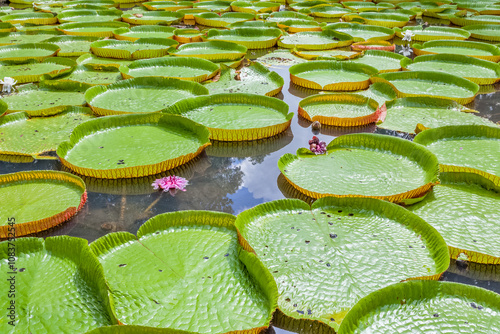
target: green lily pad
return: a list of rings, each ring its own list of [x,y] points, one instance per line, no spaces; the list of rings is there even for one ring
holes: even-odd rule
[[[155,25],[159,24],[164,25],[169,25],[177,23],[183,19],[184,15],[176,12],[156,11],[151,11],[138,14],[126,13],[121,16],[124,21],[131,24],[140,25]]]
[[[392,9],[396,7],[393,4],[381,2],[382,3],[378,3],[359,1],[345,1],[341,4],[347,8],[348,8],[358,12],[373,12],[380,11],[384,9]]]
[[[500,31],[498,31],[498,24],[479,24],[477,25],[469,25],[463,28],[467,31],[471,33],[471,37],[478,39],[495,42],[500,42]]]
[[[46,75],[49,77],[57,76],[70,71],[76,66],[76,62],[74,60],[55,57],[50,57],[39,63],[37,60],[17,61],[6,61],[0,62],[0,78],[9,77],[13,78],[19,84],[34,82],[38,82],[41,76]]]
[[[321,90],[330,90],[349,91],[369,88],[370,82],[370,76],[375,74],[379,71],[373,67],[367,65],[348,62],[328,61],[310,61],[306,63],[298,64],[290,67],[290,78],[293,83],[302,87]]]
[[[226,66],[221,66],[221,76],[217,82],[208,83],[204,86],[209,90],[210,94],[233,93],[244,93],[274,96],[280,93],[284,84],[284,80],[280,75],[273,71],[271,71],[261,64],[256,61],[249,66],[242,67],[239,73],[239,81],[235,69],[229,68]]]
[[[437,157],[441,165],[446,165],[464,167],[464,170],[473,169],[494,175],[500,176],[500,166],[498,153],[500,150],[500,128],[480,125],[459,125],[455,126],[447,126],[425,130],[417,135],[413,141],[425,146]]]
[[[223,28],[233,23],[254,20],[256,15],[249,13],[224,13],[219,16],[215,13],[209,12],[211,13],[205,13],[195,14],[194,17],[196,24],[203,25],[203,26],[219,28]]]
[[[200,9],[204,9],[211,12],[216,13],[222,13],[231,11],[231,2],[233,1],[202,1],[193,4],[193,8]]]
[[[329,4],[329,2],[324,0],[311,0],[309,1],[301,1],[290,3],[289,6],[293,11],[299,11],[303,9],[307,9],[323,5],[330,5],[339,8],[343,8],[342,4],[336,4],[338,3],[333,4]]]
[[[80,36],[60,36],[49,38],[43,42],[48,43],[56,44],[61,49],[57,55],[61,57],[76,57],[86,53],[90,53],[90,45],[94,42],[98,40],[98,37]]]
[[[131,113],[145,113],[158,112],[181,99],[194,96],[208,94],[208,90],[201,85],[195,82],[181,80],[169,78],[153,77],[141,77],[127,80],[123,80],[107,86],[98,86],[88,89],[85,94],[85,99],[94,112],[99,115],[113,115]]]
[[[304,19],[291,18],[286,20],[281,20],[277,22],[278,27],[289,33],[306,32],[322,32],[322,27],[318,22]],[[331,39],[327,42],[331,43]]]
[[[30,118],[26,112],[19,112],[5,116],[0,118],[0,154],[36,156],[46,152],[55,151],[58,145],[62,142],[68,139],[74,127],[86,121],[94,118],[89,108],[73,107],[69,107],[65,111],[50,117],[36,117]]]
[[[321,50],[305,51],[294,49],[293,52],[296,55],[302,58],[310,60],[320,60],[318,59],[324,60],[330,58],[337,60],[342,60],[353,59],[358,57],[362,55],[361,53],[352,51],[346,51],[334,49],[335,50]]]
[[[49,57],[55,56],[60,49],[57,45],[53,44],[45,43],[25,43],[27,44],[10,45],[0,46],[0,61],[13,60],[20,61],[29,60],[33,59],[41,62],[42,61]]]
[[[347,14],[342,17],[345,21],[349,22],[354,21],[362,22],[369,25],[373,25],[385,27],[389,28],[402,27],[406,25],[409,22],[410,18],[408,15],[396,13],[379,13],[364,12],[357,14]]]
[[[419,198],[431,189],[432,185],[437,184],[438,163],[436,157],[428,150],[404,139],[376,134],[354,134],[337,137],[328,145],[326,154],[316,155],[307,149],[303,148],[298,150],[296,156],[288,153],[279,158],[278,166],[282,173],[295,188],[310,197],[317,198],[328,196],[361,196],[378,198],[396,202],[400,202],[408,198]]]
[[[387,115],[382,123],[377,126],[380,128],[404,132],[412,134],[416,132],[416,128],[420,124],[427,128],[432,128],[450,125],[477,125],[496,126],[494,123],[484,118],[476,116],[470,113],[472,110],[467,109],[460,105],[454,101],[437,98],[428,97],[424,99],[417,97],[408,97],[391,101],[386,104],[387,108]]]
[[[113,31],[119,28],[128,28],[130,24],[123,22],[82,22],[78,23],[67,23],[59,25],[56,29],[62,32],[67,35],[83,36],[104,37],[113,37]]]
[[[410,31],[413,33],[412,37],[412,41],[419,41],[442,40],[464,40],[470,37],[470,32],[463,29],[448,27],[442,27],[432,26],[424,28],[421,26],[415,26],[413,27],[395,28],[396,34],[398,37],[403,38],[406,31]]]
[[[368,198],[326,198],[316,201],[311,207],[302,201],[294,199],[279,200],[259,205],[238,215],[235,223],[241,237],[241,241],[246,249],[253,250],[272,274],[278,286],[278,308],[286,318],[281,322],[291,324],[303,323],[302,328],[307,328],[317,321],[337,329],[346,314],[361,298],[383,287],[411,278],[437,279],[449,266],[448,250],[444,241],[437,231],[419,217],[392,203]]]
[[[489,264],[500,264],[500,248],[498,244],[490,241],[500,237],[500,229],[497,218],[500,214],[500,178],[497,178],[497,184],[483,176],[468,172],[455,172],[451,169],[440,173],[440,184],[434,187],[432,191],[420,202],[409,207],[409,210],[422,218],[438,230],[445,240],[450,249],[450,258],[457,259],[462,253],[467,256],[468,261]]]
[[[5,32],[13,32],[17,30],[15,26],[8,22],[0,22],[0,32],[4,33]]]
[[[15,330],[26,333],[33,332],[58,332],[62,330],[72,332],[83,332],[108,325],[116,324],[117,320],[112,314],[102,269],[96,257],[90,252],[86,240],[67,236],[50,237],[45,240],[41,238],[22,238],[15,241],[16,260],[14,265],[20,271],[15,276],[16,288],[15,299],[2,298],[1,306],[6,309],[10,306],[10,302],[15,300],[16,312]],[[56,205],[58,200],[65,200],[57,195],[57,191],[49,196],[39,191],[49,184],[45,181],[31,188],[32,194],[39,194],[38,204],[41,209]],[[1,258],[0,262],[5,273],[9,270],[9,254],[12,248],[12,242],[6,241],[0,243]],[[4,333],[11,333],[13,326],[7,322],[7,316],[5,321],[1,323],[0,330]],[[0,286],[9,292],[10,281],[4,280]],[[53,289],[47,289],[46,282],[51,282]],[[50,204],[43,207],[44,202]],[[18,208],[25,207],[19,204]]]
[[[139,229],[137,237],[129,233],[122,232],[109,234],[92,243],[90,248],[98,257],[103,266],[118,319],[125,325],[134,325],[153,326],[157,328],[170,328],[169,333],[177,333],[181,330],[187,331],[181,333],[202,333],[259,332],[269,326],[276,305],[277,289],[272,277],[255,255],[242,249],[238,242],[238,237],[234,224],[235,217],[230,214],[206,211],[183,211],[159,215],[149,220]],[[121,278],[124,273],[135,279],[125,281]],[[136,281],[144,281],[140,287],[133,283]],[[189,319],[179,316],[179,314],[189,314]]]
[[[500,80],[500,65],[489,61],[462,55],[446,54],[437,54],[435,55],[425,55],[416,57],[413,62],[409,58],[405,58],[401,63],[401,65],[404,69],[412,71],[435,71],[449,73],[459,76],[481,85],[490,85],[494,84]]]
[[[249,49],[265,49],[273,47],[281,36],[282,34],[281,29],[269,27],[265,29],[251,28],[238,28],[223,31],[214,29],[209,30],[203,40],[214,41],[221,41],[232,42],[243,45]]]
[[[385,82],[391,84],[396,91],[399,97],[438,97],[457,101],[458,103],[465,104],[472,102],[479,90],[479,86],[470,81],[457,76],[440,72],[426,71],[406,71],[402,72],[395,72],[378,74],[371,77],[371,82]]]
[[[262,13],[275,12],[279,11],[280,7],[280,3],[275,2],[263,1],[241,1],[239,0],[231,2],[231,7],[232,11],[237,12],[242,12],[255,14],[258,13]]]
[[[274,22],[256,21],[244,21],[242,22],[238,22],[230,24],[230,25],[226,27],[230,29],[237,28],[256,28],[261,29],[272,28],[276,28],[278,23]]]
[[[443,41],[439,40],[437,41],[430,41],[423,44],[413,44],[413,50],[417,56],[428,54],[436,54],[445,53],[450,54],[465,55],[491,61],[496,62],[500,61],[500,48],[490,44],[481,42],[463,41]]]
[[[122,77],[118,69],[114,66],[103,66],[102,68],[98,69],[92,66],[82,65],[78,65],[71,73],[65,74],[53,79],[55,79],[62,84],[67,82],[80,84],[83,87],[89,88],[96,85],[108,85],[113,83],[122,79]],[[44,80],[51,79],[49,78],[43,77]]]
[[[24,24],[46,25],[55,24],[57,23],[57,18],[51,13],[32,12],[30,13],[14,13],[6,15],[0,16],[0,21],[15,24],[17,23]]]
[[[293,65],[306,62],[306,60],[302,58],[298,57],[291,53],[289,49],[278,49],[256,59],[258,63],[264,64],[268,66],[286,66]]]
[[[397,53],[386,51],[372,50],[368,50],[364,52],[363,56],[349,61],[351,62],[368,65],[373,67],[377,69],[381,73],[400,71],[401,67],[400,61],[404,59],[409,59],[404,56]]]
[[[219,71],[219,66],[208,60],[198,58],[176,57],[169,57],[167,58],[160,58],[140,60],[132,62],[129,66],[120,66],[120,71],[125,79],[140,77],[154,77],[173,78],[198,82],[202,82],[215,76]]]
[[[362,299],[348,314],[338,332],[340,334],[363,333],[382,333],[388,329],[396,331],[417,332],[423,329],[430,332],[439,332],[445,330],[452,332],[476,333],[480,334],[494,333],[500,331],[500,296],[492,291],[469,285],[449,282],[419,281],[411,281],[392,285],[374,292]]]
[[[31,32],[6,32],[0,33],[0,45],[24,44],[27,43],[38,43],[42,42],[51,37],[58,35],[58,33],[54,31],[49,31],[35,32],[29,31]]]
[[[214,41],[210,41],[208,42],[201,42],[185,44],[178,47],[178,49],[170,52],[171,56],[190,57],[195,57],[215,61],[230,61],[238,59],[246,55],[247,51],[247,47],[232,42]]]
[[[313,17],[330,19],[335,18],[339,18],[345,15],[353,12],[353,10],[339,6],[334,6],[337,4],[325,4],[323,5],[319,5],[301,9],[300,12],[306,14],[313,16]],[[306,4],[314,1],[305,1],[304,4]]]
[[[179,1],[178,3],[173,1],[154,1],[150,2],[145,2],[141,4],[149,10],[157,10],[172,11],[176,11],[180,9],[192,8],[194,4],[190,1]]]
[[[231,93],[227,94],[215,94],[182,100],[162,111],[164,113],[180,115],[190,119],[205,126],[209,129],[211,135],[211,139],[221,141],[238,141],[255,140],[273,136],[286,130],[290,125],[294,113],[288,113],[288,105],[282,101],[274,98],[251,94]]]
[[[295,48],[303,50],[324,50],[348,46],[353,42],[352,37],[346,34],[337,32],[330,30],[326,30],[321,32],[311,31],[299,32],[292,35],[288,35],[282,36],[278,42],[278,46],[286,48]]]
[[[109,66],[113,66],[117,68],[121,66],[128,66],[133,60],[118,59],[114,58],[108,58],[98,57],[92,54],[84,54],[77,59],[77,64],[82,65],[86,65],[87,67],[91,67],[95,69],[102,69]]]
[[[183,44],[195,42],[203,42],[202,37],[203,33],[199,30],[195,29],[189,29],[185,28],[187,29],[175,29],[173,39]]]
[[[463,16],[452,15],[454,16],[448,16],[448,19],[454,24],[460,26],[464,26],[482,24],[500,24],[500,17],[496,15],[482,15],[462,17]]]
[[[160,57],[167,55],[172,48],[179,44],[178,42],[171,39],[153,38],[141,38],[134,42],[126,40],[104,40],[93,42],[90,47],[92,53],[100,57],[110,58],[131,59],[140,59]]]
[[[161,26],[149,26],[137,26],[130,28],[122,28],[116,29],[113,33],[115,39],[132,41],[133,42],[141,38],[172,38],[174,34],[175,28],[171,27]]]
[[[117,5],[114,1],[110,0],[76,0],[74,1],[69,1],[64,3],[63,6],[66,8],[70,8],[74,6],[83,5],[92,5],[110,8],[112,7],[116,7]]]
[[[355,42],[373,40],[371,41],[382,40],[388,40],[393,38],[396,32],[392,29],[378,26],[364,25],[357,23],[340,22],[338,23],[330,24],[323,29],[328,30],[332,30],[344,33],[352,36]]]
[[[285,21],[291,19],[297,19],[313,21],[315,19],[314,18],[305,14],[295,12],[287,11],[281,11],[279,12],[275,12],[270,14],[266,19],[267,22],[278,22]]]
[[[378,82],[370,85],[368,90],[353,92],[355,93],[372,99],[376,101],[381,105],[382,105],[388,101],[395,99],[398,96],[392,86],[387,83],[383,82]]]
[[[77,22],[102,22],[117,21],[121,19],[122,11],[118,10],[72,10],[70,9],[58,14],[57,18],[60,23]]]
[[[56,114],[71,106],[83,106],[86,104],[83,92],[86,88],[78,84],[61,83],[55,82],[51,83],[47,82],[41,82],[38,87],[33,84],[29,84],[17,87],[18,93],[12,94],[3,98],[3,101],[7,104],[9,108],[7,112],[12,113],[20,111],[25,111],[31,116],[46,116]]]

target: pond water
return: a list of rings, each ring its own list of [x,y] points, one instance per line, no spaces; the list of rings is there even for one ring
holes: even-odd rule
[[[66,235],[83,238],[91,242],[108,233],[116,231],[127,231],[135,234],[141,225],[150,218],[161,213],[183,210],[206,210],[227,212],[235,215],[258,204],[293,196],[281,177],[276,163],[284,153],[295,153],[298,148],[308,147],[308,141],[314,135],[310,122],[297,116],[298,103],[304,98],[318,92],[303,89],[290,83],[288,70],[289,66],[270,67],[286,80],[282,92],[277,97],[283,100],[289,105],[290,111],[295,113],[291,127],[284,133],[275,137],[259,141],[234,143],[218,142],[207,148],[205,153],[188,165],[175,170],[175,174],[190,180],[185,192],[178,192],[175,196],[153,190],[151,184],[155,177],[110,181],[85,179],[88,190],[88,201],[82,210],[71,220],[55,228],[37,235],[41,237]],[[442,280],[459,282],[482,287],[500,293],[500,266],[475,265],[471,264],[467,267],[458,266],[453,262],[450,268],[443,276]],[[485,117],[494,122],[500,121],[500,85],[483,88],[485,93],[479,95],[469,107],[480,111],[479,117]],[[57,160],[36,160],[30,163],[13,163],[0,161],[0,174],[31,170],[65,170]],[[322,141],[329,142],[338,136],[349,133],[368,132],[383,132],[373,125],[359,128],[338,128],[323,126],[318,136]],[[285,334],[290,332],[274,327],[269,333]],[[252,60],[263,53],[249,53]]]

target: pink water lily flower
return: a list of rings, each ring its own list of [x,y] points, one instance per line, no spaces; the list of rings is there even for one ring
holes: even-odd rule
[[[169,176],[155,180],[152,184],[155,190],[161,189],[165,192],[169,191],[171,195],[176,195],[174,194],[178,191],[176,190],[186,191],[185,187],[188,185],[188,180],[185,179],[185,178],[173,175],[174,176]]]

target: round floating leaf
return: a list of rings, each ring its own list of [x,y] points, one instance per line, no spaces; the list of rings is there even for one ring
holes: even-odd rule
[[[314,17],[331,19],[334,18],[339,18],[345,15],[353,12],[351,9],[335,6],[335,4],[326,4],[324,5],[319,5],[308,8],[301,9],[300,12],[309,14]],[[305,1],[304,3],[306,4],[314,1]]]
[[[328,1],[320,0],[312,0],[310,1],[304,1],[294,2],[289,4],[290,9],[294,10],[295,11],[299,11],[303,9],[306,9],[323,5],[328,5],[329,3]],[[345,8],[340,4],[332,4],[330,5],[339,8]]]
[[[298,111],[301,116],[310,121],[318,121],[323,124],[335,126],[361,126],[379,121],[380,114],[377,110],[379,105],[375,100],[355,94],[319,94],[305,98],[300,102]]]
[[[215,61],[229,61],[238,59],[246,55],[247,47],[232,42],[214,41],[207,42],[201,42],[185,44],[178,47],[178,49],[170,52],[170,55],[184,57],[195,57]]]
[[[317,155],[306,149],[299,149],[296,156],[288,153],[279,158],[278,166],[283,174],[295,188],[310,197],[317,198],[328,196],[351,196],[372,197],[395,202],[400,202],[408,198],[418,198],[427,193],[438,180],[438,162],[436,157],[428,150],[422,146],[400,138],[373,134],[353,134],[340,136],[327,145],[327,154]]]
[[[100,57],[109,58],[132,59],[140,59],[160,57],[167,55],[170,50],[179,43],[171,39],[153,38],[141,38],[134,42],[126,40],[107,40],[97,41],[91,44],[90,48],[92,53]]]
[[[415,137],[414,142],[424,145],[432,152],[436,155],[441,165],[447,165],[464,167],[464,170],[474,169],[500,177],[500,166],[498,152],[500,152],[500,128],[477,125],[459,125],[455,126],[447,126],[426,130],[420,133]]]
[[[210,145],[208,129],[190,120],[179,116],[155,113],[140,115],[128,115],[100,118],[86,122],[76,127],[72,133],[69,142],[64,142],[57,147],[57,154],[64,166],[82,175],[109,179],[139,177],[157,174],[184,164],[201,153],[206,146]],[[126,142],[123,138],[129,138]]]
[[[3,98],[3,100],[8,106],[8,113],[12,113],[20,111],[25,111],[31,116],[46,116],[56,114],[71,106],[83,106],[86,104],[83,92],[86,88],[78,84],[51,82],[40,82],[39,87],[33,84],[29,84],[24,87],[17,87],[18,93],[12,94]]]
[[[387,51],[372,50],[368,50],[364,52],[363,56],[350,61],[350,62],[368,65],[373,67],[377,69],[381,73],[392,72],[396,72],[400,70],[401,66],[400,62],[404,59],[409,59],[404,56],[396,53]]]
[[[282,33],[280,29],[267,27],[266,29],[250,28],[238,28],[223,31],[214,29],[209,30],[203,40],[214,41],[221,41],[232,42],[243,45],[249,49],[266,49],[275,46]]]
[[[0,216],[2,223],[0,227],[0,238],[5,239],[13,236],[17,237],[35,233],[46,230],[70,219],[83,207],[87,198],[85,184],[82,179],[71,174],[57,171],[29,171],[0,175],[0,210]],[[23,316],[19,315],[18,319],[22,321]],[[19,307],[19,313],[25,310]],[[15,224],[10,227],[9,221]],[[2,326],[9,326],[4,322]],[[16,261],[17,266],[22,265]],[[21,240],[15,240],[16,244]],[[11,217],[15,218],[13,222]],[[32,331],[34,327],[30,327]]]
[[[317,201],[311,206],[299,200],[279,200],[259,205],[238,215],[236,223],[241,242],[247,250],[253,250],[272,274],[278,286],[279,295],[278,302],[279,310],[287,317],[284,323],[301,324],[303,329],[318,321],[337,329],[345,315],[361,298],[385,286],[409,279],[437,279],[449,267],[449,255],[445,242],[438,232],[422,219],[397,205],[375,199],[361,198],[325,198]]]
[[[266,67],[258,62],[254,62],[249,66],[242,67],[238,74],[235,70],[226,66],[221,66],[221,75],[218,81],[206,84],[206,86],[209,90],[210,94],[231,93],[244,93],[274,96],[280,93],[284,84],[284,80],[280,75],[273,71],[271,71]]]
[[[175,29],[173,39],[183,44],[195,42],[202,42],[202,34],[203,34],[200,30],[194,29]]]
[[[46,25],[57,24],[57,18],[53,14],[49,13],[32,12],[30,13],[16,13],[0,16],[0,20],[3,22],[7,22],[13,24],[18,24],[16,23],[25,24]]]
[[[124,79],[139,77],[154,77],[173,78],[198,82],[202,82],[215,76],[219,71],[219,66],[208,60],[199,58],[177,57],[169,57],[167,58],[160,58],[140,60],[132,62],[129,66],[120,66],[120,71]]]
[[[457,101],[458,103],[465,104],[472,102],[479,91],[478,85],[466,79],[453,75],[440,72],[426,71],[405,71],[403,72],[397,72],[377,74],[371,77],[371,82],[386,82],[393,86],[399,97],[437,97]]]
[[[172,38],[174,34],[175,28],[171,27],[159,26],[149,26],[137,26],[130,28],[120,28],[113,31],[113,35],[115,39],[120,40],[126,40],[134,42],[141,38]]]
[[[113,37],[113,31],[119,28],[128,28],[130,24],[123,22],[82,22],[80,23],[67,23],[59,25],[56,29],[62,32],[67,35],[99,37]]]
[[[43,153],[56,150],[58,144],[68,139],[73,129],[80,124],[94,118],[90,109],[78,107],[69,107],[65,111],[50,117],[37,117],[29,118],[28,114],[24,112],[19,112],[5,116],[0,118],[0,155],[14,155],[37,156]]]
[[[306,32],[322,32],[322,27],[318,22],[304,19],[297,19],[293,18],[291,19],[283,20],[277,22],[279,28],[283,29],[289,33]],[[332,41],[327,41],[330,42]]]
[[[426,128],[432,128],[449,125],[480,125],[495,126],[495,124],[484,118],[472,115],[473,111],[465,108],[454,101],[437,98],[428,97],[424,99],[417,97],[409,97],[394,100],[387,103],[387,114],[382,123],[377,126],[381,128],[413,134],[420,125]]]
[[[391,42],[383,41],[366,41],[362,42],[359,42],[353,43],[350,48],[354,51],[364,51],[368,50],[385,51],[394,51],[395,49],[395,45],[390,43]]]
[[[235,217],[230,214],[206,211],[181,211],[156,216],[140,227],[137,238],[132,234],[124,232],[109,234],[92,243],[91,248],[98,257],[103,267],[117,316],[121,324],[151,326],[176,330],[184,330],[188,333],[259,333],[269,326],[276,305],[277,289],[272,277],[255,255],[244,250],[238,245],[238,237],[234,224]],[[122,275],[126,275],[131,279],[123,280]]]
[[[312,61],[295,65],[289,68],[290,78],[293,83],[306,88],[322,90],[335,90],[348,91],[364,89],[368,88],[370,84],[370,76],[378,72],[375,68],[367,65],[348,62],[328,61]]]
[[[344,1],[343,0],[342,5],[348,8],[358,12],[366,12],[364,11],[372,12],[379,11],[385,9],[392,9],[396,7],[392,4],[388,3],[378,3],[359,1]]]
[[[126,13],[122,15],[122,19],[126,22],[131,24],[140,25],[155,25],[159,24],[166,25],[170,25],[179,22],[185,15],[176,12],[156,11],[146,12],[140,14],[140,16],[130,13]]]
[[[249,13],[224,13],[220,16],[215,13],[201,13],[196,15],[195,13],[194,18],[197,24],[203,25],[208,27],[223,28],[233,23],[254,20],[256,15]]]
[[[409,21],[410,17],[404,14],[390,13],[377,13],[364,12],[357,14],[347,14],[342,17],[343,20],[349,22],[359,20],[364,23],[369,25],[373,25],[385,27],[389,28],[402,27],[406,25]]]
[[[129,60],[110,58],[106,58],[98,57],[92,54],[84,54],[77,59],[77,64],[82,65],[96,69],[102,69],[111,66],[118,68],[123,65],[124,66],[128,66],[133,61]]]
[[[169,78],[155,77],[140,77],[132,79],[124,80],[105,86],[96,86],[89,89],[85,92],[85,99],[96,115],[112,115],[132,113],[146,113],[157,112],[184,98],[200,95],[207,95],[208,91],[205,87],[195,82],[181,80]]]
[[[430,332],[458,332],[483,334],[500,332],[500,295],[482,288],[458,283],[426,281],[413,281],[392,285],[372,293],[362,299],[358,303],[347,315],[338,332],[340,334],[363,333],[382,333],[387,330],[409,332],[420,332],[424,330]]]
[[[98,37],[82,36],[60,36],[56,37],[53,37],[46,40],[43,42],[55,44],[61,49],[57,55],[61,57],[76,57],[86,53],[90,53],[90,45],[94,42],[98,40]]]
[[[426,55],[416,57],[413,62],[408,58],[404,58],[401,64],[405,70],[416,71],[435,71],[449,73],[459,76],[481,85],[490,85],[494,84],[500,80],[500,65],[489,61],[462,55],[448,54],[437,54],[433,55]]]
[[[238,22],[230,24],[230,25],[226,27],[231,29],[236,28],[257,28],[261,29],[274,28],[278,27],[276,22],[253,21],[245,21],[243,22]]]
[[[233,1],[200,1],[202,2],[195,3],[193,4],[193,8],[198,9],[202,9],[206,11],[208,11],[219,14],[222,13],[231,11],[231,2]]]
[[[194,4],[190,1],[181,1],[177,3],[173,1],[154,1],[150,2],[145,2],[141,4],[149,10],[157,10],[172,11],[176,11],[180,9],[192,8]]]
[[[53,44],[45,43],[27,43],[24,44],[0,46],[0,61],[11,60],[15,60],[20,61],[33,59],[41,62],[42,61],[49,57],[55,56],[60,49],[57,45]]]
[[[471,33],[471,37],[478,39],[495,42],[500,42],[500,31],[498,30],[499,26],[496,24],[480,24],[478,25],[469,25],[463,28],[467,31]]]
[[[432,26],[428,27],[416,26],[411,27],[404,27],[403,29],[395,28],[396,34],[398,37],[403,38],[406,31],[411,31],[413,34],[411,38],[414,41],[446,40],[464,40],[470,37],[470,32],[459,28],[443,27]]]
[[[49,77],[57,76],[69,72],[76,66],[76,62],[74,60],[55,57],[50,57],[41,62],[36,60],[18,61],[6,61],[0,62],[0,78],[11,77],[19,84],[34,82],[38,82],[41,76],[45,75]]]
[[[388,101],[395,99],[397,96],[392,86],[386,83],[382,82],[378,82],[370,85],[369,89],[364,91],[357,91],[353,93],[365,96],[372,99],[376,101],[381,105],[382,105]]]
[[[51,37],[59,35],[59,33],[55,31],[30,31],[28,32],[10,32],[0,33],[0,45],[11,45],[16,44],[35,43],[39,43],[44,42]]]
[[[79,65],[70,73],[59,76],[55,79],[60,83],[77,83],[86,88],[87,89],[93,86],[100,85],[108,85],[113,83],[121,79],[122,77],[118,69],[114,66],[109,66],[98,69],[91,66]],[[43,80],[50,79],[43,76]]]
[[[453,24],[460,26],[465,26],[483,24],[500,24],[500,17],[495,15],[484,15],[470,16],[464,17],[453,15],[451,15],[447,17]]]
[[[363,25],[356,23],[341,22],[328,25],[323,29],[328,30],[332,30],[344,33],[352,36],[355,42],[372,40],[370,41],[381,40],[389,40],[393,38],[395,34],[394,30],[389,28],[377,26]]]
[[[86,240],[67,236],[45,238],[25,238],[0,243],[1,265],[6,278],[12,258],[9,259],[13,242],[15,246],[16,257],[14,266],[19,271],[15,275],[15,299],[11,299],[6,297],[1,299],[1,308],[8,309],[11,300],[15,300],[15,331],[26,333],[33,332],[60,332],[84,333],[93,329],[118,323],[112,312],[102,268],[95,256],[91,253]],[[7,319],[0,324],[0,331],[4,333],[12,333],[13,326],[8,324]],[[9,291],[10,282],[5,278],[0,285],[5,291]],[[46,288],[48,283],[52,288]]]
[[[407,208],[425,220],[439,231],[449,246],[451,258],[456,259],[463,253],[467,256],[468,261],[489,264],[500,264],[500,245],[490,240],[497,240],[500,236],[500,229],[497,218],[500,217],[500,178],[487,178],[476,173],[455,171],[451,168],[446,168],[444,172],[440,173],[440,185],[435,186],[431,192],[422,201]]]
[[[461,41],[443,41],[440,40],[436,41],[430,41],[423,44],[414,44],[413,47],[414,52],[417,56],[429,54],[438,54],[442,53],[464,55],[496,62],[500,62],[500,48],[490,44],[481,42]]]
[[[281,11],[279,12],[275,12],[270,14],[266,19],[267,22],[278,22],[285,21],[291,19],[297,19],[313,21],[315,19],[305,14],[288,11]]]
[[[66,10],[56,16],[59,22],[59,23],[78,22],[104,22],[117,21],[121,19],[122,11],[118,10],[82,10]]]
[[[286,48],[296,48],[304,50],[324,50],[348,46],[353,42],[352,37],[346,34],[337,32],[330,30],[326,30],[321,32],[299,32],[292,35],[282,36],[278,42],[278,46]]]
[[[229,94],[215,94],[182,100],[162,111],[165,113],[181,115],[205,126],[209,129],[211,135],[211,139],[221,141],[238,141],[255,140],[273,136],[286,130],[290,125],[294,113],[288,113],[288,105],[282,101],[274,98],[251,94],[233,93]]]
[[[362,53],[356,52],[339,50],[333,49],[335,50],[324,50],[308,51],[304,51],[293,49],[292,53],[302,58],[309,60],[313,60],[331,58],[337,60],[346,60],[355,58],[359,57]]]
[[[280,8],[280,4],[275,2],[261,1],[231,1],[231,7],[232,11],[237,12],[242,12],[255,14],[258,13],[277,12]]]

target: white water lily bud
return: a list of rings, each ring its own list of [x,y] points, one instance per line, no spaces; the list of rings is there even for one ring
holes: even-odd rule
[[[2,92],[12,93],[10,92],[14,90],[14,87],[13,87],[17,82],[17,81],[10,77],[4,77],[4,79],[2,80],[0,80],[0,83],[3,85]]]

